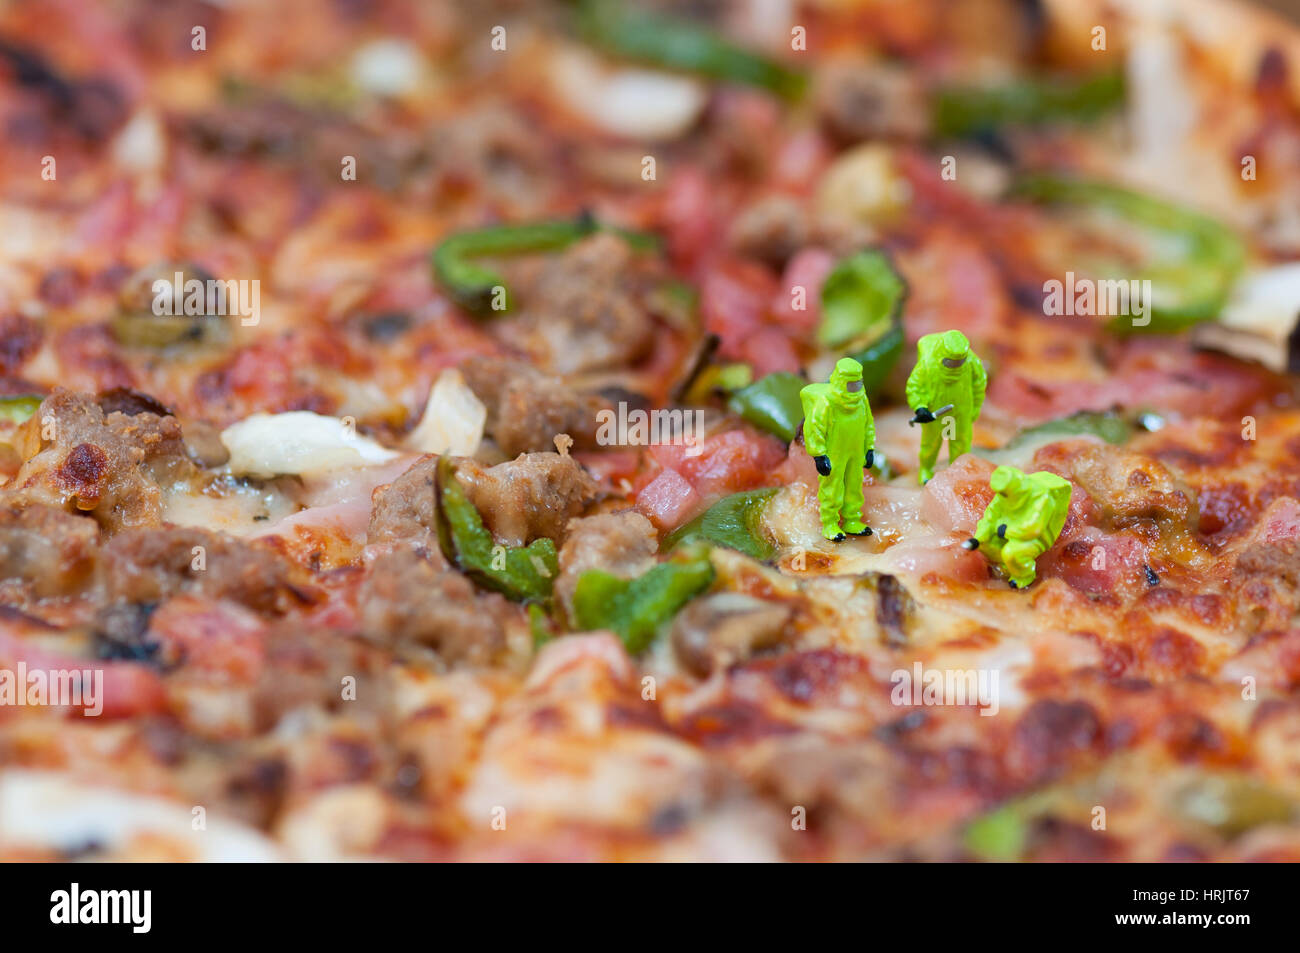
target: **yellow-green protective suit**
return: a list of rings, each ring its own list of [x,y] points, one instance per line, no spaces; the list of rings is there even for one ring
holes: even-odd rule
[[[918,360],[906,384],[906,400],[914,412],[923,409],[938,415],[932,422],[923,423],[919,459],[919,480],[923,484],[933,477],[934,469],[947,427],[952,428],[948,433],[949,462],[970,451],[973,425],[984,402],[987,376],[980,359],[974,354],[966,337],[960,331],[950,331],[925,335],[918,342]],[[952,409],[939,415],[940,410],[950,404]]]
[[[828,539],[838,541],[846,534],[867,535],[871,532],[862,520],[863,500],[862,484],[867,454],[874,449],[875,428],[870,406],[862,387],[862,364],[851,358],[842,358],[837,363],[827,383],[816,383],[805,386],[800,393],[805,416],[804,429],[805,449],[814,459],[825,458],[829,461],[829,473],[822,472],[823,461],[819,461],[819,486],[818,497],[823,535]]]
[[[1000,466],[991,474],[990,485],[996,494],[979,521],[973,539],[978,541],[981,552],[1004,569],[1013,585],[1020,588],[1030,585],[1036,577],[1036,559],[1052,546],[1061,533],[1067,515],[1072,485],[1060,476],[1047,472],[1027,474],[1011,466]]]

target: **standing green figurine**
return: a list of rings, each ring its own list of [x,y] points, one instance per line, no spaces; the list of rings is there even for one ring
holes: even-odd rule
[[[1045,471],[1027,474],[1013,467],[1003,465],[995,469],[990,478],[990,487],[996,492],[978,524],[974,536],[962,544],[967,550],[981,549],[990,560],[1004,569],[1013,588],[1026,588],[1036,578],[1036,559],[1052,546],[1061,533],[1067,514],[1071,493],[1071,484],[1061,477]]]
[[[984,401],[987,376],[981,361],[973,352],[965,335],[955,329],[926,335],[918,341],[918,361],[907,381],[906,398],[915,415],[908,424],[922,424],[919,479],[923,485],[933,477],[935,464],[945,435],[945,417],[952,416],[954,429],[948,436],[949,462],[971,450],[972,428]]]
[[[814,459],[819,475],[818,497],[823,535],[831,541],[843,541],[845,533],[862,536],[871,534],[871,529],[862,521],[864,469],[873,466],[875,432],[873,416],[863,388],[861,363],[847,356],[837,362],[828,383],[814,383],[801,388],[800,396],[805,416],[804,431],[805,449]]]

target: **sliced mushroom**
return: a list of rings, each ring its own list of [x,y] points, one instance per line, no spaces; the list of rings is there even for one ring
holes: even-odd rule
[[[763,601],[740,593],[721,593],[695,600],[682,611],[674,622],[671,639],[676,656],[683,666],[699,677],[706,677],[714,671],[746,659],[763,649],[771,648],[781,643],[792,609],[787,605]]]
[[[1245,275],[1238,283],[1217,321],[1198,325],[1193,332],[1193,340],[1200,346],[1259,363],[1275,372],[1300,372],[1300,262],[1292,262]]]

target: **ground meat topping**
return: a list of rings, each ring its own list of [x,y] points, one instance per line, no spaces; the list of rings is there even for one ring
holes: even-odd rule
[[[431,456],[422,459],[391,483],[375,491],[366,542],[373,544],[410,542],[430,558],[442,563],[438,545],[434,495],[434,468],[438,458]]]
[[[516,290],[522,307],[519,316],[499,323],[504,339],[526,351],[544,371],[561,374],[624,366],[645,355],[651,343],[654,326],[642,302],[632,249],[617,235],[601,232],[581,242],[547,264],[533,284]]]
[[[95,565],[99,530],[93,520],[70,514],[56,507],[37,505],[0,507],[0,579],[20,579],[28,582],[37,596],[53,595],[75,591],[91,577]]]
[[[174,417],[145,412],[129,415],[119,412],[105,413],[94,397],[59,388],[45,400],[25,428],[29,457],[5,492],[11,499],[48,504],[89,512],[109,533],[132,527],[151,527],[160,525],[163,500],[162,487],[192,475],[195,470],[186,455],[180,426]]]
[[[923,91],[914,73],[893,66],[863,65],[855,62],[838,64],[826,70],[816,96],[818,114],[824,127],[838,140],[847,144],[880,138],[915,139],[925,135],[927,111]]]
[[[1166,466],[1149,456],[1102,443],[1072,443],[1047,447],[1035,459],[1035,464],[1042,463],[1062,474],[1084,489],[1099,506],[1104,527],[1120,529],[1145,521],[1155,520],[1195,528],[1197,520],[1196,493],[1176,479]]]
[[[601,395],[582,393],[572,390],[559,379],[542,374],[528,364],[496,358],[476,357],[465,362],[461,369],[470,387],[487,408],[486,430],[503,452],[511,455],[553,449],[555,435],[566,432],[574,441],[574,450],[589,450],[597,448],[598,413],[609,406],[609,401]]]
[[[367,636],[395,643],[409,641],[433,648],[447,664],[487,665],[500,659],[506,648],[507,623],[517,612],[502,595],[478,591],[466,577],[452,570],[440,570],[411,550],[397,550],[380,556],[371,567],[361,591],[362,621]]]
[[[597,498],[596,482],[573,457],[556,453],[521,454],[516,460],[485,468],[471,460],[462,461],[457,467],[457,477],[498,541],[511,546],[524,545],[540,537],[548,537],[559,542],[564,538],[566,524]]]
[[[659,540],[653,526],[645,516],[633,510],[602,514],[572,521],[568,527],[566,540],[559,553],[560,571],[554,590],[564,605],[569,606],[579,577],[588,569],[600,569],[625,578],[631,578],[645,572],[654,565]]]
[[[101,584],[109,600],[152,604],[181,593],[193,593],[216,599],[229,599],[261,613],[281,613],[310,600],[310,591],[296,566],[265,543],[257,540],[245,541],[193,527],[173,527],[142,530],[115,537],[105,545],[101,569]]]

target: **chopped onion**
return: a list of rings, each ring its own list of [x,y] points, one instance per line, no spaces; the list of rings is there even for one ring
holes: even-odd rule
[[[311,475],[337,469],[385,463],[400,455],[359,434],[347,420],[304,411],[275,414],[258,413],[226,429],[221,435],[222,442],[230,452],[229,468],[233,474],[265,478],[277,475]]]
[[[608,133],[632,139],[663,140],[676,138],[688,131],[703,111],[707,98],[707,88],[695,79],[639,68],[608,67],[597,58],[583,51],[565,49],[552,56],[550,74],[556,92],[569,108]]]
[[[819,218],[826,221],[841,221],[853,224],[882,224],[894,218],[911,199],[911,185],[898,173],[892,149],[884,144],[869,143],[850,150],[837,158],[824,175],[816,196],[816,207]]]
[[[157,171],[162,167],[166,157],[166,137],[158,116],[150,110],[140,110],[132,117],[113,141],[112,154],[115,161],[123,167],[134,172],[145,173]]]
[[[446,369],[441,373],[430,394],[424,414],[419,424],[406,440],[406,447],[425,453],[471,456],[477,451],[483,435],[486,418],[486,408],[466,383],[461,373],[455,369]]]
[[[1293,370],[1291,366],[1291,338],[1300,322],[1300,262],[1291,262],[1246,274],[1237,283],[1217,322],[1198,325],[1193,332],[1194,341],[1199,345],[1259,363],[1277,372]]]
[[[395,38],[387,38],[370,42],[356,51],[351,61],[351,71],[353,80],[359,88],[370,94],[396,97],[410,94],[416,91],[425,79],[425,64],[419,50],[408,41]]]

